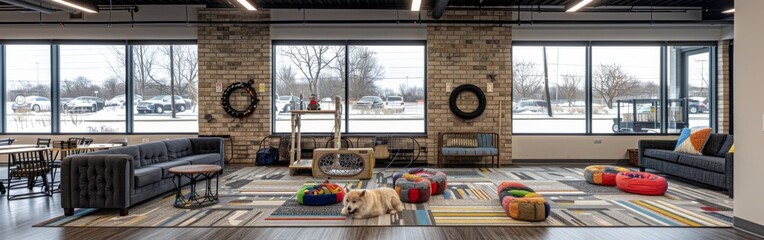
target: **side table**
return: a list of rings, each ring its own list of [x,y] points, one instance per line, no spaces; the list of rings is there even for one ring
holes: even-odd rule
[[[204,164],[200,165],[189,165],[170,168],[167,172],[174,174],[173,180],[176,190],[176,198],[173,205],[178,208],[193,208],[204,207],[218,203],[219,175],[222,169],[219,165],[211,165]],[[205,181],[205,191],[203,195],[198,194],[196,185],[199,180]],[[189,186],[190,190],[189,194],[184,195],[182,181],[184,177],[190,180]],[[213,192],[211,183],[213,176],[215,179],[215,187]],[[199,179],[203,177],[205,179]]]

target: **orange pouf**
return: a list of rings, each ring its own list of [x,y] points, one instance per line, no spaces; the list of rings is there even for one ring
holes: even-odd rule
[[[616,177],[616,184],[617,188],[625,192],[644,195],[652,195],[656,196],[665,194],[667,190],[668,184],[665,178],[654,174],[643,172],[621,172]]]

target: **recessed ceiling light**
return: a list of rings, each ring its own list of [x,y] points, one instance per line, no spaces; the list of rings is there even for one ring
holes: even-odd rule
[[[735,11],[734,7],[733,9],[731,9],[721,12],[724,13],[734,13]]]
[[[245,8],[250,11],[255,11],[257,10],[254,5],[253,3],[252,3],[248,0],[238,0],[239,3]]]
[[[594,0],[580,0],[579,2],[574,4],[575,1],[573,1],[567,4],[566,7],[566,12],[575,12],[577,11],[586,5],[592,2]]]
[[[421,0],[412,0],[411,11],[420,11],[421,7]]]
[[[52,1],[72,8],[85,12],[92,13],[98,13],[98,6],[89,2],[84,2],[73,0],[54,0]]]

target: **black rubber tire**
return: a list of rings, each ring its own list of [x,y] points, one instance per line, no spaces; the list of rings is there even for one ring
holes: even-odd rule
[[[449,100],[449,107],[452,113],[458,117],[462,119],[468,120],[476,118],[480,116],[484,111],[486,107],[486,97],[483,91],[478,87],[474,85],[470,84],[466,84],[456,87],[451,93]],[[478,108],[471,112],[465,112],[459,109],[456,103],[459,95],[464,91],[468,91],[473,93],[477,96],[478,100]]]

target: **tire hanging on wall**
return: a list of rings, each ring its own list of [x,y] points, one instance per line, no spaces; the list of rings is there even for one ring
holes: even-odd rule
[[[474,85],[470,84],[466,84],[456,87],[451,93],[449,99],[449,107],[452,113],[458,117],[462,119],[468,120],[476,118],[481,115],[484,111],[486,107],[486,97],[483,91],[478,87]],[[459,95],[464,91],[468,91],[473,93],[477,96],[478,102],[478,108],[471,112],[465,112],[459,109],[456,103]]]
[[[243,118],[248,116],[252,114],[256,109],[259,102],[256,92],[252,85],[254,83],[254,79],[252,79],[247,82],[240,82],[234,83],[230,85],[223,91],[223,95],[221,99],[221,103],[225,112],[231,116],[238,118]],[[233,92],[238,89],[242,89],[246,91],[249,96],[249,106],[244,110],[238,110],[234,109],[231,105],[230,99]]]

